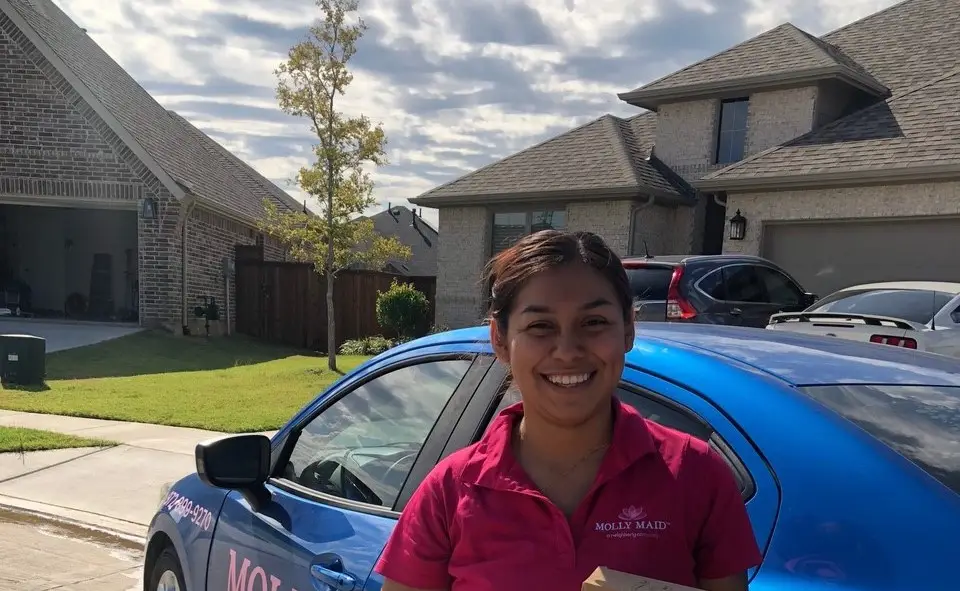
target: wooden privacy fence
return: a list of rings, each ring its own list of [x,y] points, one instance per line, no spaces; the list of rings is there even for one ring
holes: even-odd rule
[[[236,325],[237,332],[269,341],[326,352],[327,336],[326,278],[318,274],[310,264],[237,259],[235,287]],[[412,284],[426,295],[431,305],[429,316],[432,325],[436,285],[436,277],[413,277],[373,271],[341,271],[335,279],[334,292],[337,348],[345,341],[378,335],[391,336],[378,325],[376,317],[376,300],[378,292],[387,290],[394,279]]]

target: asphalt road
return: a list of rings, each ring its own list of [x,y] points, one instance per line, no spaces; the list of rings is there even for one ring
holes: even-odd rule
[[[0,591],[136,591],[142,589],[141,568],[142,546],[77,526],[51,521],[28,514],[0,509],[0,584]]]

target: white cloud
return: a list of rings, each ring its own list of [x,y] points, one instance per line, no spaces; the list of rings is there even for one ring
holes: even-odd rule
[[[362,15],[385,26],[379,43],[419,50],[427,63],[436,65],[424,84],[391,83],[389,75],[354,69],[355,79],[340,107],[350,114],[362,113],[383,124],[389,140],[388,153],[391,164],[375,173],[378,200],[398,204],[449,179],[450,170],[464,172],[535,143],[550,133],[556,133],[610,111],[625,115],[634,111],[616,100],[615,94],[634,86],[648,61],[667,73],[688,64],[667,47],[627,47],[623,35],[677,7],[711,16],[725,5],[719,0],[648,0],[641,2],[609,0],[361,0]],[[258,36],[257,23],[304,30],[318,14],[312,0],[279,0],[270,4],[257,0],[169,0],[154,3],[129,0],[55,0],[114,58],[147,87],[174,84],[196,86],[195,95],[181,89],[153,93],[164,106],[178,111],[300,200],[304,196],[286,183],[307,160],[312,139],[305,121],[280,116],[258,117],[255,109],[274,110],[275,70],[286,54],[264,26]],[[740,24],[717,23],[757,33],[788,20],[819,34],[893,4],[899,0],[751,0]],[[447,17],[451,6],[472,5],[491,11],[525,2],[536,13],[559,44],[555,46],[520,46],[503,43],[470,43],[458,36],[456,24]],[[494,97],[476,105],[473,96],[496,97],[499,90],[493,77],[476,81],[440,65],[445,58],[471,59],[475,57],[500,60],[525,75],[532,90],[555,101],[556,108],[541,111],[508,106]],[[571,56],[588,54],[612,59],[636,56],[638,74],[622,81],[603,82],[583,79],[565,67]],[[465,106],[449,106],[430,111],[410,112],[403,107],[412,99],[440,104],[459,96]],[[252,86],[257,92],[215,90],[211,86],[213,76]],[[224,32],[215,17],[234,16],[253,26]],[[285,138],[271,154],[256,152],[274,138]],[[436,224],[436,212],[427,211],[428,219]],[[296,33],[290,33],[289,44],[297,41]],[[676,48],[685,42],[679,34]]]

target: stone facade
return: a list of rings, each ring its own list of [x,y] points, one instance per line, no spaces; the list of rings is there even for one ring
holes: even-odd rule
[[[437,306],[436,323],[441,326],[452,328],[474,325],[481,321],[485,312],[482,274],[491,252],[490,238],[493,211],[483,206],[444,208],[439,210],[441,232],[438,250]],[[667,208],[656,205],[642,207],[643,203],[630,200],[573,202],[566,205],[567,230],[588,230],[600,234],[618,255],[642,254],[644,239],[653,253],[670,253],[685,252],[686,236],[679,236],[673,231],[678,218],[685,218],[693,209],[689,207]]]
[[[700,177],[715,169],[713,165],[715,158],[719,101],[711,99],[665,104],[657,111],[657,128],[654,152],[659,159],[687,181]]]
[[[5,15],[0,14],[0,103],[0,191],[4,201],[28,205],[35,203],[71,207],[101,207],[137,210],[139,305],[140,324],[179,330],[182,324],[182,223],[188,223],[187,303],[191,312],[198,294],[211,293],[220,296],[223,292],[221,269],[222,256],[234,257],[234,244],[253,244],[257,233],[251,228],[196,209],[188,220],[184,220],[185,208],[81,96],[41,54]],[[147,198],[157,199],[157,218],[146,221],[139,213],[140,202]],[[268,258],[282,258],[282,251],[272,242],[266,250]]]
[[[485,207],[455,207],[439,209],[439,225],[441,229],[437,251],[438,267],[435,323],[439,326],[453,328],[474,325],[482,319],[484,312],[482,296],[482,274],[488,259],[491,247],[491,215]]]
[[[622,256],[629,254],[631,244],[631,222],[635,205],[634,201],[625,200],[621,201],[607,201],[571,203],[566,206],[567,218],[567,229],[591,231],[600,235],[615,252]]]
[[[809,132],[814,129],[818,92],[817,85],[769,92],[759,92],[749,96],[745,158],[778,145]]]
[[[744,241],[729,241],[729,232],[725,232],[724,252],[760,255],[764,222],[885,218],[908,216],[937,216],[960,215],[960,181],[955,182],[786,191],[771,193],[746,193],[729,195],[727,209],[731,211],[739,210],[748,221]]]

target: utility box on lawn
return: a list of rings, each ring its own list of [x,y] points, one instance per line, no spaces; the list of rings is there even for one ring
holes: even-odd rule
[[[0,378],[4,385],[33,386],[39,386],[43,384],[45,379],[45,365],[46,343],[44,338],[32,335],[10,334],[2,334],[0,338]]]

